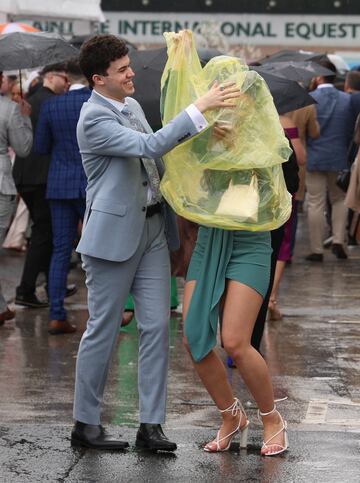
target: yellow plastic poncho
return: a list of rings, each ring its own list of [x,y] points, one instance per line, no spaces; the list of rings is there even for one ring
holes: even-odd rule
[[[210,126],[196,136],[178,146],[164,156],[166,170],[161,185],[161,191],[176,213],[192,221],[207,226],[233,230],[246,230],[257,231],[274,229],[282,225],[289,218],[291,211],[291,197],[286,189],[281,164],[289,159],[291,150],[279,121],[279,117],[265,81],[254,71],[249,71],[248,67],[238,58],[223,56],[212,58],[203,69],[200,63],[191,32],[186,31],[181,34],[164,33],[168,48],[168,59],[161,81],[161,107],[163,123],[167,123],[201,95],[205,94],[214,82],[234,81],[243,93],[236,103],[236,108],[211,110],[204,114]],[[232,125],[231,135],[224,140],[218,140],[213,136],[212,127],[215,122]]]

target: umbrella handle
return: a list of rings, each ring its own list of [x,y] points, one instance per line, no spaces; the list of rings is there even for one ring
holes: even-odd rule
[[[22,76],[21,69],[19,69],[19,77],[20,91],[20,95],[23,100],[23,96],[22,81]]]

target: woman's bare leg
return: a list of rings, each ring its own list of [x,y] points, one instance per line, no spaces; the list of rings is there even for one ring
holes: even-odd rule
[[[261,412],[270,412],[274,406],[274,397],[272,384],[267,365],[261,355],[251,346],[251,337],[256,319],[263,300],[261,296],[254,289],[233,280],[228,280],[223,315],[222,338],[225,350],[233,359],[244,381],[255,400]],[[282,422],[279,413],[275,412],[263,418],[264,428],[264,441],[267,440],[281,428]],[[284,436],[282,432],[278,437],[272,440],[271,444],[284,445]]]
[[[273,286],[270,297],[268,306],[270,314],[270,320],[282,320],[282,315],[278,307],[278,301],[277,303],[278,294],[285,267],[285,262],[281,260],[277,260]]]
[[[186,340],[185,344],[197,372],[204,385],[218,408],[222,410],[231,406],[234,401],[234,395],[231,387],[228,381],[225,367],[217,353],[213,351],[200,362],[195,362],[191,356]],[[238,425],[240,414],[234,416],[230,413],[222,413],[223,423],[220,432],[220,439],[235,430]],[[185,283],[183,303],[183,319],[185,322],[192,295],[197,281],[190,281]],[[228,439],[220,443],[221,448],[225,448],[228,443]],[[216,443],[214,442],[208,445],[212,449],[216,449]],[[243,416],[242,426],[247,422]]]

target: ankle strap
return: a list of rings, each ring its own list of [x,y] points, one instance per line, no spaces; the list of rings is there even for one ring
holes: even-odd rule
[[[267,416],[274,413],[276,411],[277,411],[276,405],[275,403],[284,401],[288,399],[287,395],[286,397],[277,399],[274,400],[274,405],[273,409],[269,412],[264,413],[259,410],[258,411],[258,418],[259,420],[259,416]]]
[[[219,411],[222,413],[227,412],[231,412],[232,414],[232,416],[236,416],[239,410],[241,410],[241,406],[239,400],[236,398],[234,398],[234,401],[232,405],[227,408],[223,410],[219,409]]]
[[[269,412],[261,412],[259,409],[259,415],[262,416],[267,416],[275,412],[276,410],[276,404],[274,404],[274,408]]]

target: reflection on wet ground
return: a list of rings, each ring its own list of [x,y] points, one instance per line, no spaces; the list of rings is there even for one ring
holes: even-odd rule
[[[180,315],[173,312],[171,320],[171,360],[169,376],[167,431],[180,444],[176,457],[137,453],[132,450],[125,455],[92,451],[75,452],[69,448],[69,437],[77,347],[87,319],[86,296],[81,268],[71,271],[68,281],[77,283],[80,291],[68,300],[69,318],[79,329],[75,335],[49,336],[47,332],[47,309],[37,310],[17,308],[16,320],[8,322],[0,329],[0,458],[6,481],[217,481],[322,481],[359,481],[360,465],[358,457],[360,425],[360,359],[359,352],[360,328],[360,247],[353,248],[348,261],[338,261],[328,252],[322,265],[302,262],[307,243],[301,243],[291,266],[287,268],[279,302],[285,316],[282,321],[268,323],[263,343],[263,352],[269,364],[273,377],[276,397],[288,396],[289,400],[281,404],[281,409],[290,426],[291,451],[283,457],[263,460],[258,455],[261,439],[261,429],[255,418],[255,406],[235,369],[228,369],[228,376],[237,394],[247,405],[253,429],[248,450],[239,452],[237,445],[229,454],[207,455],[199,449],[215,432],[220,420],[213,405],[194,372],[182,344]],[[120,430],[132,442],[137,424],[137,325],[133,322],[121,331],[106,391],[103,421],[106,425],[122,425]],[[12,298],[24,257],[4,252],[0,254],[1,271],[0,278],[8,298]]]

